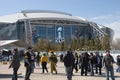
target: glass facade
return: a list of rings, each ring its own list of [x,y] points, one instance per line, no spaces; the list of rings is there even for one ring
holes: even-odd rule
[[[81,39],[79,38],[86,39],[93,39],[97,36],[99,32],[94,29],[91,25],[87,24],[87,23],[83,25],[83,24],[76,22],[69,21],[53,20],[54,21],[50,20],[45,20],[47,21],[43,20],[38,21],[36,20],[32,20],[34,21],[30,21],[30,26],[32,30],[32,40],[33,44],[37,42],[40,39],[45,39],[49,40],[54,43],[58,43],[64,41],[67,43],[71,42],[70,41],[70,39]],[[17,23],[11,24],[0,24],[0,38],[1,40],[5,40],[20,39],[18,40],[22,39],[25,40],[26,38],[25,21],[18,21]]]
[[[20,39],[24,39],[25,37],[25,25],[24,21],[20,21],[22,22],[18,22],[16,23],[17,29],[17,38]]]
[[[73,25],[51,25],[46,24],[42,25],[32,25],[32,31],[33,41],[34,43],[37,42],[38,39],[48,39],[53,42],[55,43],[58,42],[66,41],[67,43],[71,40],[69,39],[75,39],[82,38],[89,39],[93,38],[94,35],[93,34],[92,27],[91,26],[87,26]]]
[[[16,24],[0,24],[0,40],[13,40],[17,39],[17,29]]]

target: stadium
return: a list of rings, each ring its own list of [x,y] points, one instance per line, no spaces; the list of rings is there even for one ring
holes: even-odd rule
[[[2,41],[12,41],[4,44],[2,43],[3,45],[22,40],[26,42],[25,43],[32,45],[33,45],[40,39],[46,39],[54,43],[58,43],[63,42],[69,43],[70,39],[94,39],[98,36],[100,39],[105,35],[108,33],[105,31],[104,30],[105,27],[100,28],[100,25],[97,24],[93,22],[87,20],[81,17],[74,16],[71,14],[63,12],[56,11],[42,10],[24,10],[19,13],[14,14],[10,15],[2,16],[0,18],[0,40]],[[112,35],[109,36],[113,36],[114,32],[112,30]]]

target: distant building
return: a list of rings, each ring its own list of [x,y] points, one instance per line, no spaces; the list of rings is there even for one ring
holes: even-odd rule
[[[111,28],[105,27],[104,28],[100,28],[106,33],[107,33],[107,34],[109,38],[110,42],[112,42],[114,34],[114,32]]]
[[[71,14],[67,13],[54,11],[38,10],[24,10],[19,13],[10,15],[2,16],[0,18],[0,40],[23,40],[27,43],[31,45],[33,45],[40,39],[48,39],[48,40],[53,42],[54,43],[58,43],[64,41],[67,43],[69,43],[70,39],[76,39],[80,38],[85,39],[95,39],[97,35],[100,39],[101,38],[107,33],[99,27],[97,24],[86,20],[86,19],[80,17],[72,16]]]

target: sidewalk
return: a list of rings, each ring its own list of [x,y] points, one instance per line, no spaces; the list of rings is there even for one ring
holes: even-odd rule
[[[49,71],[50,73],[49,62],[48,64],[48,68],[49,72],[47,73],[42,74],[41,65],[40,68],[35,68],[34,74],[33,72],[31,75],[31,80],[67,80],[65,73],[64,67],[63,63],[59,62],[58,61],[57,68],[58,74],[57,75],[53,74],[55,75],[50,75]],[[90,76],[89,72],[88,75],[89,76],[80,76],[80,69],[77,74],[76,72],[75,74],[75,70],[74,73],[73,80],[106,80],[105,75],[104,68],[102,72],[103,73],[100,77],[100,75],[96,75],[95,73],[95,76]],[[1,64],[0,62],[0,80],[13,80],[11,79],[12,75],[12,68],[10,69],[8,69],[9,63],[7,64]],[[24,80],[25,70],[24,64],[22,63],[19,69],[18,74],[18,80]],[[114,69],[115,74],[115,78],[116,80],[120,80],[120,73],[118,73],[115,71],[116,69],[116,64]]]

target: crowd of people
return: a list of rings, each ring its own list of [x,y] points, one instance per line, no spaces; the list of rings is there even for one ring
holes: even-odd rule
[[[102,67],[105,68],[106,76],[106,80],[109,80],[109,76],[111,76],[111,79],[114,80],[115,80],[114,74],[114,70],[113,65],[115,63],[119,66],[118,67],[116,71],[116,72],[120,72],[120,55],[117,56],[117,62],[115,62],[113,58],[112,55],[111,55],[109,50],[106,50],[106,54],[104,56],[100,56],[99,53],[99,52],[92,53],[92,52],[88,54],[88,52],[81,53],[79,56],[75,51],[74,54],[71,50],[71,48],[68,52],[67,50],[67,54],[63,57],[63,61],[65,66],[67,77],[68,80],[72,80],[73,70],[74,68],[76,73],[77,72],[78,72],[77,64],[78,66],[79,64],[79,68],[81,69],[80,75],[81,74],[82,77],[84,75],[87,76],[89,71],[90,73],[91,74],[89,75],[94,76],[94,74],[102,75]],[[71,62],[68,62],[69,61]]]
[[[50,55],[47,54],[47,52],[40,53],[39,51],[36,55],[35,53],[31,47],[28,47],[26,52],[24,54],[24,65],[26,69],[25,76],[25,80],[30,80],[30,77],[31,73],[34,73],[34,68],[36,67],[40,67],[40,63],[42,68],[42,73],[45,73],[45,70],[48,74],[47,64],[49,60],[50,66],[50,71],[51,75],[54,74],[54,71],[56,75],[57,73],[56,64],[58,61],[57,56],[55,55],[53,50],[50,51]],[[12,80],[17,80],[18,76],[17,78],[17,73],[20,66],[20,55],[17,48],[15,48],[14,50],[13,48],[12,55],[13,53],[13,58],[10,64],[9,68],[13,68],[13,75]],[[35,64],[36,61],[36,66]]]
[[[113,65],[115,62],[113,58],[110,54],[110,51],[107,50],[105,56],[101,56],[100,57],[99,52],[92,53],[91,51],[91,53],[85,52],[81,53],[81,54],[76,51],[72,51],[70,48],[65,54],[61,54],[60,57],[60,61],[64,63],[65,69],[65,73],[67,77],[68,80],[72,80],[72,76],[74,75],[74,69],[76,73],[81,69],[80,71],[80,75],[83,76],[85,75],[86,77],[89,73],[90,76],[94,76],[95,74],[102,75],[102,67],[106,68],[105,69],[106,75],[106,80],[109,80],[109,76],[110,76],[112,80],[115,80],[114,74],[114,70]],[[42,68],[41,72],[44,74],[45,72],[47,73],[49,72],[47,66],[48,61],[50,64],[50,74],[53,75],[51,74],[56,74],[56,76],[58,72],[56,68],[56,65],[58,61],[57,56],[55,55],[53,50],[50,51],[50,54],[46,53],[48,52],[43,52],[42,55],[39,51],[36,55],[35,53],[31,47],[28,47],[26,52],[24,54],[24,65],[26,69],[25,78],[25,80],[30,80],[30,77],[31,73],[34,73],[34,68],[36,67],[40,67],[40,63]],[[13,53],[13,58],[9,67],[9,68],[13,68],[13,75],[12,80],[17,80],[17,72],[20,66],[20,53],[19,55],[18,50],[19,49],[15,48],[12,53]],[[117,58],[117,63],[118,67],[116,71],[119,72],[120,72],[120,55],[118,55]],[[35,64],[36,61],[36,66]],[[108,74],[110,73],[110,75]]]

